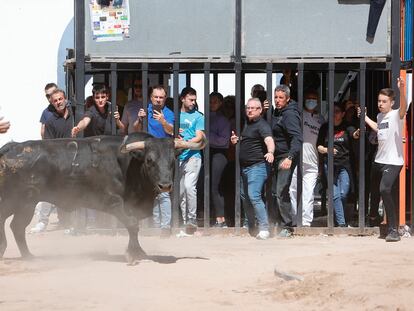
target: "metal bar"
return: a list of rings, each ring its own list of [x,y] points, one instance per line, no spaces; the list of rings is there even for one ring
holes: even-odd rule
[[[234,53],[235,63],[235,87],[236,99],[235,97],[236,105],[236,132],[239,137],[241,134],[241,129],[240,125],[241,121],[241,105],[244,105],[244,75],[242,72],[241,45],[242,37],[242,0],[235,0],[235,49]],[[240,184],[240,161],[239,163],[240,155],[240,145],[238,142],[235,149],[235,228],[236,234],[240,234],[241,219]]]
[[[117,130],[115,120],[113,117],[114,116],[114,112],[117,111],[117,101],[116,103],[117,95],[117,64],[115,63],[111,63],[111,71],[110,75],[111,83],[111,107],[110,105],[111,111],[111,116],[110,120],[111,124],[111,135],[115,135],[117,134]]]
[[[204,228],[210,228],[210,147],[208,142],[204,150]],[[209,100],[210,86],[210,63],[204,63],[204,103],[205,133],[208,138],[210,135],[210,104]]]
[[[174,137],[178,137],[180,120],[179,101],[179,64],[174,62],[173,67],[173,90],[174,112]],[[176,161],[175,164],[174,187],[173,192],[173,202],[172,211],[173,221],[172,219],[173,228],[177,228],[179,225],[179,216],[180,200],[179,196],[180,190],[179,161]]]
[[[240,155],[239,156],[240,149],[239,142],[235,147],[235,222],[236,234],[240,234],[241,218],[240,185],[240,165],[239,161]],[[236,112],[235,110],[236,128],[236,135],[240,136],[241,132],[241,126],[240,128],[241,118],[241,105],[244,103],[241,103],[241,67],[242,69],[241,63],[235,63],[235,99],[236,105],[235,103]]]
[[[219,73],[215,72],[213,74],[213,90],[214,92],[218,92],[218,74]]]
[[[266,117],[267,121],[271,124],[272,112],[272,101],[273,97],[272,82],[273,64],[271,63],[267,63],[266,66],[266,81],[267,99],[270,105],[268,110],[266,113]]]
[[[266,96],[269,103],[269,108],[266,114],[266,119],[271,126],[272,114],[272,99],[273,95],[272,84],[272,79],[273,63],[266,63],[266,89],[267,91]],[[272,179],[270,175],[266,183],[266,201],[267,211],[269,216],[269,220],[270,230],[273,231],[274,221],[276,219],[273,219],[274,211],[272,192]],[[270,171],[273,172],[273,170]]]
[[[395,99],[395,104],[394,108],[399,108],[399,91],[397,85],[397,79],[400,75],[401,60],[400,59],[400,49],[401,45],[400,38],[401,31],[400,22],[401,21],[400,16],[400,1],[391,1],[391,69],[391,74],[392,78],[391,83],[391,87],[395,90],[396,94]]]
[[[359,145],[359,193],[358,197],[359,225],[360,230],[363,231],[365,224],[365,160],[365,133],[366,135],[365,126],[365,119],[366,97],[365,99],[366,91],[366,63],[360,63],[359,84],[359,99],[361,111],[361,115],[359,121],[360,134]]]
[[[327,220],[328,228],[332,230],[334,226],[333,203],[333,155],[334,126],[334,96],[335,92],[334,87],[335,64],[330,62],[329,66],[328,83],[328,97],[329,95],[328,104],[329,104],[328,111],[328,171],[327,178],[328,184],[327,191],[328,201],[328,205],[327,212],[328,210]]]
[[[302,179],[303,173],[302,175],[303,161],[303,143],[301,147],[296,169],[297,171],[297,227],[301,227],[303,223],[303,203],[302,196],[303,186]],[[298,67],[298,106],[300,114],[302,117],[303,109],[303,96],[304,68],[304,64],[299,62]],[[301,133],[303,133],[303,122],[301,122]]]
[[[186,74],[186,86],[191,86],[191,74],[192,73],[188,72]]]
[[[146,112],[147,112],[148,108],[148,63],[142,63],[142,68],[141,66],[142,72],[142,92],[143,102],[143,106]],[[147,132],[148,130],[148,112],[146,118],[144,118],[143,123],[143,130]]]
[[[76,125],[83,116],[84,111],[85,89],[85,1],[81,0],[76,0],[74,6],[75,4],[75,55],[76,59],[75,76],[75,100],[76,110],[75,119]],[[79,136],[83,136],[83,132],[81,132]]]
[[[235,62],[240,63],[241,63],[241,51],[242,31],[242,1],[240,0],[235,0],[235,49],[234,54],[235,58]]]

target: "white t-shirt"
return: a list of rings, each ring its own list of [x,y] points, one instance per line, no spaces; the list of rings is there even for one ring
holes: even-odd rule
[[[303,163],[309,164],[316,167],[318,164],[318,154],[316,146],[317,139],[319,131],[321,126],[325,121],[323,117],[319,114],[313,114],[303,109]]]
[[[400,109],[396,109],[384,114],[380,112],[377,116],[377,120],[378,130],[377,134],[378,140],[378,150],[376,155],[375,162],[382,164],[397,165],[404,165],[403,150],[402,133],[403,125],[403,121],[400,117],[399,112],[400,114]]]

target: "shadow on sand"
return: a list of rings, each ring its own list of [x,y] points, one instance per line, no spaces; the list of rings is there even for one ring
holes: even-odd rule
[[[126,259],[125,255],[114,255],[102,252],[95,252],[93,253],[76,254],[66,255],[53,255],[35,256],[30,258],[12,257],[6,258],[2,258],[3,263],[9,263],[17,261],[21,262],[24,261],[35,261],[37,260],[54,261],[73,260],[90,258],[95,261],[100,261],[113,262],[126,263]],[[162,264],[170,264],[175,263],[179,260],[187,259],[192,260],[209,260],[209,258],[201,257],[192,257],[188,256],[180,257],[171,256],[155,255],[144,255],[139,261],[151,261]]]

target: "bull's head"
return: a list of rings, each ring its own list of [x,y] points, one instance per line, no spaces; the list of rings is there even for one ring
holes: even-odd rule
[[[207,143],[205,137],[201,142],[197,143],[189,142],[178,139],[148,137],[142,140],[129,142],[128,137],[125,137],[124,141],[120,149],[121,153],[129,153],[140,162],[147,178],[144,182],[152,183],[156,192],[167,192],[171,191],[174,179],[174,166],[176,158],[180,151],[184,149],[199,150],[203,149]]]

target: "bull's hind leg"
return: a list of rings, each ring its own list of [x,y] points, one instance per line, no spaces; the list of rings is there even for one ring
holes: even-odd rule
[[[32,219],[34,214],[35,204],[23,206],[17,210],[14,214],[14,216],[10,226],[16,241],[18,247],[22,257],[25,258],[29,258],[33,257],[29,250],[27,245],[26,238],[25,230],[27,226],[28,226]]]
[[[2,211],[0,211],[0,259],[2,258],[4,254],[7,247],[7,241],[5,233],[5,222],[7,218],[11,216],[11,214],[13,213],[9,212],[6,213],[7,208],[2,204],[3,206],[0,207],[1,209],[2,207]]]
[[[4,227],[6,218],[4,217],[0,214],[0,258],[2,258],[4,254],[7,247],[7,241],[5,233],[5,229]]]

